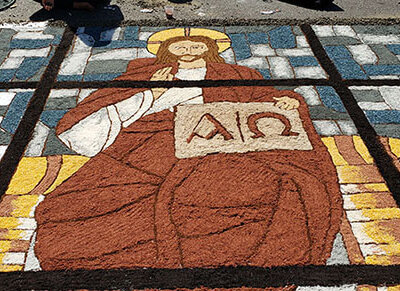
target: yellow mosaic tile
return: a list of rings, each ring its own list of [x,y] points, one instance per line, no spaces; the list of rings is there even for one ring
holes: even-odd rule
[[[389,138],[389,145],[392,152],[392,153],[398,157],[400,157],[400,139],[393,138]]]
[[[20,162],[16,171],[6,192],[6,194],[27,194],[38,184],[45,174],[47,166],[47,161],[45,157],[24,157]]]
[[[371,182],[377,182],[382,179],[377,169],[372,165],[345,165],[341,166],[336,167],[339,179],[339,183],[348,184],[366,183]],[[378,176],[375,175],[375,171]]]
[[[385,183],[371,183],[369,184],[364,184],[363,186],[367,189],[371,191],[378,192],[385,192],[390,191]]]
[[[20,223],[21,222],[17,219],[19,218],[9,217],[0,217],[0,228],[5,229],[13,229],[17,227]]]
[[[322,138],[322,141],[327,148],[328,148],[328,152],[329,152],[332,158],[334,165],[337,166],[348,165],[348,163],[339,152],[336,145],[335,141],[333,137],[326,137]]]
[[[12,240],[17,240],[26,238],[31,236],[31,233],[25,230],[21,230],[9,229],[7,233],[4,237],[5,239]]]
[[[370,255],[372,256],[367,256],[365,259],[366,264],[377,265],[389,265],[393,264],[393,260],[388,256],[384,255]]]
[[[350,199],[351,201],[357,209],[369,208],[373,208],[377,206],[377,202],[375,198],[375,195],[377,194],[369,193],[360,193],[362,194],[350,195]]]
[[[31,213],[33,207],[37,204],[39,197],[39,195],[27,195],[25,196],[20,196],[16,199],[12,201],[12,204],[14,209],[12,213],[13,218],[14,217],[31,217],[30,213]]]
[[[374,162],[374,161],[369,152],[367,148],[361,138],[362,137],[357,136],[353,136],[353,141],[355,148],[357,151],[365,161],[365,162],[369,164],[373,164]]]
[[[12,242],[13,241],[7,240],[0,240],[0,253],[4,253],[10,250]],[[1,262],[1,258],[0,256],[0,260]]]
[[[380,209],[363,209],[362,211],[362,215],[371,219],[372,220],[392,219],[400,218],[400,209],[398,208],[384,208]]]
[[[59,174],[55,182],[51,186],[44,194],[47,194],[51,192],[58,186],[67,179],[71,176],[83,166],[90,158],[82,156],[64,155],[63,158],[62,166],[60,170]]]
[[[367,222],[363,223],[363,229],[366,235],[368,235],[371,239],[377,243],[382,244],[397,244],[396,238],[390,233],[390,229],[387,228],[377,222]]]
[[[392,256],[400,256],[400,243],[394,243],[396,244],[383,245],[379,245],[379,247],[389,255]]]
[[[21,271],[23,270],[23,266],[21,265],[1,265],[0,263],[0,272],[8,272]]]

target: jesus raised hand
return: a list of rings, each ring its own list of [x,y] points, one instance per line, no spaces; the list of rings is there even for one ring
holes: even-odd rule
[[[156,71],[152,76],[150,79],[150,81],[172,81],[174,76],[175,75],[171,74],[172,67],[167,67]],[[157,99],[169,89],[166,88],[152,88],[151,90],[154,98],[155,100]]]

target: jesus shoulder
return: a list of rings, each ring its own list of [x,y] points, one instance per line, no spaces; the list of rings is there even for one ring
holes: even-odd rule
[[[261,73],[254,69],[244,66],[232,64],[222,63],[209,63],[208,66],[212,71],[218,75],[216,79],[223,79],[228,80],[226,79],[237,80],[259,80],[264,78]]]

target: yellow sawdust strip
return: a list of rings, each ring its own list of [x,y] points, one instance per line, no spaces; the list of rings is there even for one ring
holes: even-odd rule
[[[379,245],[379,247],[389,255],[394,256],[400,256],[400,243],[394,243],[396,244],[383,245]]]
[[[389,190],[386,184],[384,183],[371,183],[369,184],[364,184],[363,186],[368,190],[378,192],[388,192]]]
[[[64,155],[63,158],[62,166],[60,170],[60,172],[56,180],[44,194],[47,194],[51,192],[58,186],[67,179],[71,176],[83,166],[90,158],[82,156],[70,155]]]
[[[376,196],[376,194],[368,193],[363,193],[361,194],[349,195],[350,199],[353,203],[356,208],[357,209],[370,208],[374,208],[377,206],[377,202],[375,198]]]
[[[6,194],[26,194],[30,192],[41,180],[45,174],[47,166],[47,161],[45,157],[24,157],[20,162],[16,171],[6,192]]]
[[[23,270],[23,266],[21,265],[1,265],[0,263],[0,272],[6,272],[21,271]]]
[[[341,166],[336,167],[340,183],[348,184],[349,183],[366,183],[368,178],[363,175],[362,170],[359,166],[353,165],[345,165]]]
[[[393,138],[389,138],[389,143],[390,149],[394,155],[395,155],[400,158],[400,139]]]
[[[366,235],[367,235],[375,242],[379,244],[397,244],[396,238],[391,234],[391,230],[389,228],[385,227],[381,224],[378,223],[380,222],[367,222],[363,223],[363,229]]]
[[[16,199],[12,201],[13,209],[15,210],[13,210],[11,215],[14,217],[31,217],[30,213],[32,209],[36,204],[38,202],[39,196],[40,195],[28,195],[24,196],[20,196]]]
[[[362,137],[357,136],[353,136],[353,142],[356,150],[361,156],[365,161],[365,162],[369,164],[373,164],[374,162],[374,161],[369,152],[367,148],[361,138]]]
[[[398,208],[384,208],[380,209],[364,209],[360,211],[362,211],[362,215],[371,219],[372,220],[392,219],[399,219],[400,217],[400,209]]]
[[[327,148],[332,158],[333,162],[335,166],[339,166],[348,165],[348,163],[339,152],[339,151],[336,145],[335,141],[333,137],[325,137],[321,139],[323,140],[322,141]]]
[[[372,256],[367,256],[365,260],[366,262],[366,264],[377,265],[391,265],[396,263],[388,256],[384,255],[370,255]]]
[[[8,240],[0,240],[0,253],[4,253],[9,251],[11,247],[11,244],[12,242]]]
[[[4,237],[5,239],[14,240],[22,239],[25,235],[26,231],[22,230],[18,230],[10,229]]]
[[[13,229],[17,227],[20,223],[21,222],[17,219],[19,218],[9,217],[0,217],[0,228],[5,229]]]

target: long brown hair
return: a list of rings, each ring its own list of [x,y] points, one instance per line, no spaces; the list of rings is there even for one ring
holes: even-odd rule
[[[225,63],[225,61],[218,53],[219,49],[216,42],[212,39],[208,37],[204,36],[180,36],[172,38],[165,41],[161,44],[156,56],[157,58],[155,64],[160,64],[173,63],[178,61],[178,57],[171,53],[168,49],[170,45],[176,42],[183,41],[187,40],[195,42],[200,42],[204,43],[208,47],[208,51],[204,53],[203,59],[207,62],[214,63]]]

